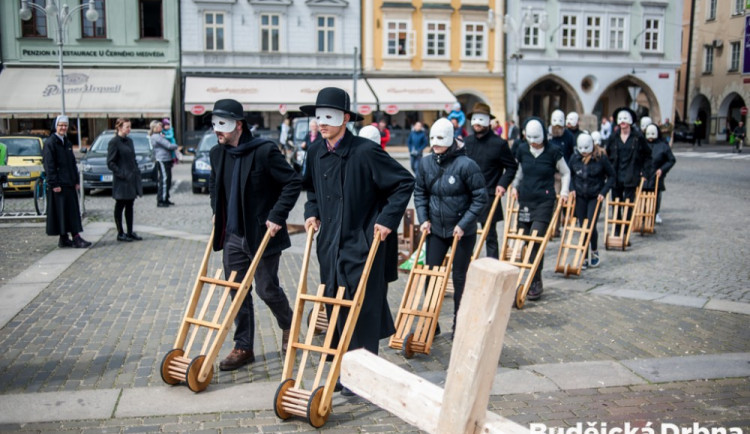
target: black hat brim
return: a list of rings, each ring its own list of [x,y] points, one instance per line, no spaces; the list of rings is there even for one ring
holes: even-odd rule
[[[332,105],[320,104],[322,105],[307,105],[299,107],[301,111],[309,116],[314,117],[317,108],[328,108],[337,110],[342,111],[350,115],[350,122],[355,122],[362,121],[364,118],[357,113],[351,111],[343,110],[340,107]]]
[[[231,119],[236,120],[245,120],[244,116],[239,116],[234,113],[225,110],[219,109],[217,110],[213,110],[212,113],[213,116],[217,116]]]

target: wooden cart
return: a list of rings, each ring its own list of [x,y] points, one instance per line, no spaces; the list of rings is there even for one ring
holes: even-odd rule
[[[515,259],[519,261],[524,251],[523,243],[515,239],[510,238],[510,235],[518,234],[518,223],[519,205],[515,198],[512,197],[511,191],[512,187],[509,187],[508,193],[506,195],[507,199],[506,204],[506,212],[504,221],[503,236],[503,245],[506,249],[501,248],[500,255],[500,260],[507,262],[510,260],[510,256],[513,251],[516,251],[518,255]],[[519,249],[515,249],[515,245],[516,243],[520,244]]]
[[[500,202],[501,196],[496,194],[494,199],[487,218],[481,228],[477,229],[477,235],[479,235],[479,238],[475,246],[473,254],[471,259],[472,261],[478,258],[486,241],[489,232],[489,228],[492,224],[494,215],[498,206]]]
[[[441,265],[437,266],[419,265],[416,260],[412,267],[397,315],[395,322],[396,332],[389,340],[389,347],[396,349],[401,349],[405,358],[411,358],[415,353],[430,354],[440,313],[453,263],[453,256],[457,246],[458,238],[454,236],[450,252]],[[427,232],[423,231],[417,248],[418,256],[424,247]]]
[[[604,245],[607,250],[620,248],[623,252],[630,244],[630,237],[632,230],[635,217],[635,209],[643,184],[642,178],[640,184],[636,191],[636,200],[632,203],[628,198],[624,201],[619,199],[613,200],[610,192],[608,195],[607,202],[605,209],[605,234]]]
[[[307,273],[314,231],[311,227],[308,231],[305,252],[293,315],[292,326],[280,384],[274,398],[274,413],[281,419],[287,419],[293,416],[303,417],[313,426],[317,428],[324,425],[332,409],[332,398],[336,382],[339,376],[343,354],[347,351],[362,305],[371,268],[380,243],[380,233],[376,231],[360,280],[352,300],[344,299],[345,287],[339,287],[335,297],[325,297],[325,284],[319,285],[317,294],[309,294],[307,290]],[[332,306],[330,325],[325,331],[321,345],[314,343],[315,328],[308,325],[304,341],[300,340],[302,329],[302,319],[307,302],[312,303],[311,318],[318,318],[318,313],[328,305]],[[348,310],[341,335],[337,346],[333,347],[333,338],[342,308]],[[294,375],[296,356],[299,351],[301,355],[298,369]],[[314,375],[309,372],[315,369]]]
[[[515,199],[511,193],[508,203],[509,212],[508,216],[516,219],[516,221],[506,221],[506,230],[500,254],[501,261],[511,264],[519,268],[519,273],[516,286],[515,306],[519,309],[523,308],[534,275],[539,265],[546,246],[554,231],[562,205],[562,198],[558,199],[552,218],[545,234],[539,235],[535,230],[529,235],[524,234],[522,228],[514,232],[507,229],[513,226],[517,227],[518,206]],[[539,246],[535,257],[531,257],[532,248]],[[515,212],[511,211],[515,208]]]
[[[657,174],[655,181],[655,189],[652,191],[648,191],[641,189],[636,201],[635,213],[633,225],[633,230],[638,232],[642,235],[647,233],[652,234],[655,232],[655,226],[656,206],[658,194],[658,189],[660,177]],[[642,179],[642,186],[645,180],[646,179]]]
[[[251,286],[255,272],[271,236],[270,231],[267,230],[241,283],[235,282],[236,272],[232,271],[228,280],[221,280],[222,270],[218,269],[212,278],[206,275],[213,241],[213,231],[209,239],[196,282],[173,349],[164,356],[161,365],[161,377],[166,384],[174,385],[184,381],[192,392],[201,392],[210,384],[214,373],[213,369],[214,363],[229,330]],[[193,355],[193,345],[202,338],[203,343],[197,355]],[[230,291],[237,291],[233,300],[227,307],[227,302],[230,298]],[[210,318],[206,318],[210,308],[213,312]],[[196,316],[199,304],[201,308]],[[209,288],[204,291],[206,284]],[[216,291],[219,287],[224,289]]]
[[[601,200],[597,200],[597,204],[591,221],[585,218],[579,228],[577,219],[573,216],[575,207],[575,198],[573,197],[567,201],[568,205],[565,214],[565,219],[566,223],[563,229],[555,267],[555,273],[563,273],[566,278],[571,274],[580,275],[582,268],[582,264],[585,258],[590,241],[592,233],[595,227],[601,203]]]

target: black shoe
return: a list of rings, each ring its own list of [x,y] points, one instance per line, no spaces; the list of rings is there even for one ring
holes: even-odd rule
[[[72,248],[73,246],[73,241],[66,236],[67,237],[60,237],[58,244],[59,249],[60,248]]]
[[[435,337],[439,336],[441,333],[441,329],[439,323],[438,323],[435,330]]]
[[[170,206],[172,206],[176,204],[174,203],[169,200],[168,199],[165,203]]]
[[[543,291],[543,286],[541,281],[536,281],[538,282],[532,282],[531,287],[528,292],[527,295],[527,299],[532,301],[540,299],[542,295]]]
[[[128,235],[124,233],[121,233],[117,235],[117,241],[126,242],[130,242],[134,240]]]
[[[141,237],[134,232],[131,232],[126,235],[133,240],[139,241],[142,240],[142,237]]]
[[[340,392],[344,387],[340,381],[341,380],[337,380],[337,381],[334,387],[334,392]]]
[[[157,205],[157,207],[169,207],[169,204],[166,202],[158,202]]]
[[[341,395],[344,396],[349,397],[356,396],[356,394],[348,388],[347,387],[343,387],[340,392]]]
[[[92,243],[85,240],[79,235],[76,235],[72,241],[72,243],[73,247],[78,248],[86,248],[91,247]]]

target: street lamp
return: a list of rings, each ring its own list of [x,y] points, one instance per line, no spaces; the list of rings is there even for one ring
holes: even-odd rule
[[[94,22],[98,20],[99,15],[95,7],[95,0],[89,0],[85,4],[83,3],[70,9],[67,4],[60,5],[60,0],[47,0],[44,8],[34,3],[29,3],[29,0],[22,0],[19,14],[22,21],[28,21],[32,16],[32,8],[36,9],[45,15],[49,18],[54,18],[57,25],[57,29],[56,42],[58,46],[60,81],[62,101],[62,115],[66,115],[65,98],[65,87],[63,60],[64,31],[73,14],[87,6],[88,8],[85,14],[86,21]]]

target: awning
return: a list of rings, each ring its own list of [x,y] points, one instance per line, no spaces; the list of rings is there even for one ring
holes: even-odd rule
[[[452,105],[458,100],[439,78],[368,78],[367,80],[379,100],[380,110],[390,114],[394,114],[400,111],[444,110],[450,112]]]
[[[212,110],[215,101],[226,98],[231,98],[241,102],[246,111],[277,111],[283,113],[290,111],[298,111],[301,105],[314,104],[318,93],[324,87],[337,87],[346,90],[352,98],[353,80],[341,79],[295,79],[249,78],[200,77],[187,77],[185,87],[185,110],[197,115]],[[364,115],[376,110],[377,100],[363,79],[359,79],[357,85],[357,110]]]
[[[172,69],[118,69],[66,68],[64,72],[65,76],[65,95],[66,115],[93,118],[129,116],[155,117],[170,116],[173,98],[176,71]],[[62,104],[61,89],[59,85],[59,70],[54,68],[15,68],[7,67],[0,74],[0,117],[42,117],[53,116],[61,111]]]

